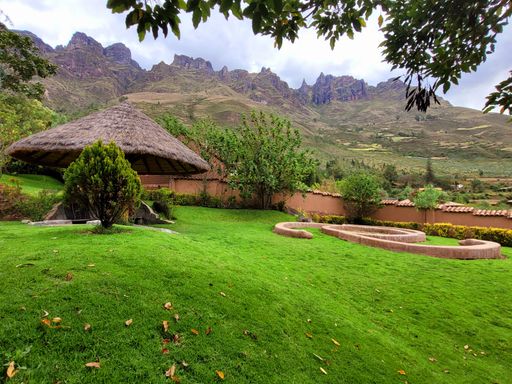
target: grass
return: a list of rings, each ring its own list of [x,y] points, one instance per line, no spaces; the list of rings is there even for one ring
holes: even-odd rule
[[[19,183],[23,193],[33,196],[36,196],[40,191],[44,190],[48,190],[56,192],[59,192],[63,190],[63,184],[57,180],[49,176],[41,175],[24,174],[16,175],[12,175],[4,174],[0,176],[0,183],[12,186],[16,185],[16,183]]]
[[[178,366],[177,373],[183,383],[217,383],[216,369],[225,373],[225,383],[512,383],[512,300],[512,265],[510,259],[474,261],[444,260],[365,247],[321,234],[317,229],[313,240],[285,238],[271,233],[272,225],[291,217],[277,212],[184,207],[176,209],[177,223],[171,226],[180,236],[135,228],[111,235],[95,235],[85,226],[40,228],[11,223],[0,223],[0,348],[4,365],[13,359],[24,368],[9,383],[159,383],[172,382],[163,374],[173,363],[188,362],[188,369]],[[50,329],[40,323],[44,311],[62,319],[62,329]],[[162,342],[176,332],[180,335],[180,345]],[[85,363],[99,360],[101,369],[84,368]],[[163,333],[162,320],[170,320],[170,334]],[[168,312],[161,306],[170,300],[175,308]],[[92,324],[90,333],[82,330],[85,323]],[[430,237],[431,242],[443,243],[448,240]],[[128,318],[134,321],[130,327],[123,325]],[[179,323],[172,320],[175,313],[179,314]],[[213,331],[209,336],[204,333],[209,326]],[[164,355],[161,348],[168,348],[170,353]],[[512,249],[503,249],[510,258]],[[200,330],[196,337],[190,329]]]

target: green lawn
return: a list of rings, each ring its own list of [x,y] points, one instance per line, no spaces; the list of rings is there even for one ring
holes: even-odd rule
[[[113,235],[93,235],[84,226],[40,228],[13,223],[0,223],[0,338],[1,366],[13,360],[24,368],[8,383],[167,383],[164,372],[175,362],[181,383],[219,383],[215,370],[224,371],[226,383],[502,383],[512,383],[512,249],[505,249],[506,260],[468,261],[446,260],[369,248],[324,235],[315,230],[313,240],[285,238],[271,233],[273,224],[291,218],[283,213],[242,210],[223,210],[189,207],[176,209],[177,223],[168,227],[180,232],[180,236],[134,228]],[[62,317],[62,329],[51,329],[40,323],[45,310],[51,317]],[[180,345],[162,343],[177,332]],[[85,368],[85,362],[100,361],[101,369]],[[162,332],[162,320],[170,321],[169,334]],[[171,301],[175,309],[166,312],[162,305]],[[82,330],[85,323],[92,324],[90,333]],[[127,319],[134,319],[130,327],[123,325]],[[431,242],[444,243],[443,239],[430,238]],[[176,312],[181,320],[174,322]],[[185,360],[187,368],[178,365]],[[209,326],[212,334],[204,334]]]
[[[14,185],[18,182],[23,192],[26,194],[34,196],[38,194],[41,190],[48,190],[56,192],[59,192],[63,190],[63,184],[57,180],[49,176],[39,175],[23,174],[14,176],[14,175],[4,174],[0,176],[0,183],[10,185]]]

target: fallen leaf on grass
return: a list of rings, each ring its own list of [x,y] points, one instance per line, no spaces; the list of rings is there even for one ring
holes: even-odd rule
[[[320,366],[320,370],[323,374],[327,375],[327,373],[325,369],[321,367]]]
[[[429,357],[429,361],[431,362],[435,362],[438,360],[434,357]]]
[[[168,338],[166,338],[162,340],[163,344],[168,344],[170,341],[170,339]]]
[[[68,272],[65,277],[66,282],[67,281],[71,281],[73,278],[73,274],[70,272]]]
[[[169,322],[165,320],[163,321],[162,322],[163,331],[166,333],[167,333],[169,328]]]
[[[43,318],[48,317],[49,313],[48,311],[44,310],[43,311],[43,317],[42,315]]]
[[[176,369],[176,364],[174,364],[165,372],[165,376],[167,377],[171,377],[175,375]]]
[[[257,340],[257,335],[255,333],[251,332],[248,330],[244,330],[243,333],[244,335],[249,336],[254,340]]]
[[[340,343],[336,340],[332,338],[331,340],[336,346],[340,346]]]
[[[406,375],[406,372],[404,370],[400,370],[397,372],[401,375]]]
[[[56,317],[52,319],[52,322],[55,323],[61,323],[62,321],[63,320],[59,317]]]
[[[162,350],[162,354],[168,354],[169,352],[170,351],[166,348],[163,348]]]
[[[221,296],[226,297],[226,294],[225,293],[221,291],[220,294]]]
[[[312,337],[314,336],[310,333],[305,333],[305,336],[310,339],[314,338]]]
[[[168,302],[163,305],[164,309],[169,310],[171,310],[173,308],[172,303]]]
[[[126,327],[130,326],[133,322],[133,320],[131,319],[125,321],[125,326],[128,326]]]
[[[186,368],[190,365],[184,361],[182,361],[181,364],[184,368]]]
[[[222,371],[218,370],[215,371],[215,372],[218,377],[223,380],[225,379],[225,375]]]
[[[191,331],[191,333],[195,335],[199,335],[199,331],[196,329],[192,328]]]
[[[15,362],[13,361],[11,361],[8,366],[6,374],[8,379],[10,379],[16,375],[17,371],[16,369],[15,371]]]
[[[469,345],[464,345],[464,349],[467,350],[469,349]]]
[[[56,329],[63,328],[59,325],[53,325],[53,320],[47,319],[43,319],[42,318],[41,323],[49,328],[54,329]]]
[[[56,249],[55,250],[54,248],[53,253],[57,253],[60,251]]]
[[[85,366],[91,368],[98,368],[98,370],[101,366],[100,367],[100,362],[88,362],[90,363],[86,363]]]
[[[22,263],[24,264],[20,264],[16,265],[16,268],[21,268],[33,266],[36,264],[30,263]]]
[[[206,335],[208,335],[212,333],[212,328],[210,327],[209,326],[205,332]]]
[[[307,322],[310,323],[313,321],[311,319],[307,319]]]
[[[95,267],[95,264],[88,264],[87,267]]]
[[[325,360],[320,356],[314,353],[313,354],[318,360],[323,361]]]
[[[175,345],[179,345],[181,340],[180,341],[180,337],[179,334],[174,334],[173,337],[173,342]]]
[[[178,322],[180,319],[179,314],[175,314],[174,316],[175,322]]]
[[[83,328],[85,332],[87,332],[91,330],[91,325],[89,323],[85,323]]]

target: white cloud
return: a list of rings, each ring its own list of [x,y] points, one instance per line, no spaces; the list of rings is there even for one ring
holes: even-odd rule
[[[146,69],[161,61],[171,63],[174,54],[183,54],[194,57],[201,57],[211,61],[216,70],[226,65],[231,69],[240,68],[254,72],[268,66],[293,87],[299,87],[304,77],[309,84],[314,82],[320,73],[339,75],[351,75],[357,78],[362,78],[372,85],[392,77],[389,64],[383,62],[378,45],[382,39],[375,18],[370,19],[366,30],[361,34],[357,34],[354,40],[342,39],[333,52],[326,41],[317,39],[314,30],[301,31],[299,39],[293,44],[285,42],[281,51],[274,48],[272,38],[253,35],[250,22],[231,18],[227,22],[222,15],[216,14],[205,24],[194,30],[188,14],[182,17],[182,39],[178,40],[173,36],[155,41],[149,36],[140,44],[134,28],[125,30],[123,15],[113,15],[105,6],[105,0],[35,0],[29,1],[11,0],[7,2],[0,2],[0,8],[10,17],[16,29],[26,29],[36,34],[50,45],[66,44],[74,32],[81,31],[93,37],[105,46],[117,42],[122,42],[130,48],[134,59]],[[507,49],[512,45],[512,28],[508,27],[501,37],[495,54],[473,74],[464,76],[459,86],[451,89],[446,98],[456,105],[481,108],[485,101],[485,96],[492,91],[495,84],[506,77],[511,65]]]

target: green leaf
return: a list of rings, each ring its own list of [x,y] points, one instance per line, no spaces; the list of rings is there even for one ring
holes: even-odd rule
[[[382,27],[383,22],[384,20],[382,15],[379,15],[378,20],[378,24],[379,28]]]
[[[199,8],[195,8],[197,9],[194,9],[192,17],[193,26],[197,29],[198,26],[201,20],[202,14],[201,10]]]
[[[259,13],[254,13],[252,21],[252,27],[254,34],[257,34],[261,29],[261,22],[262,24],[261,14]]]

